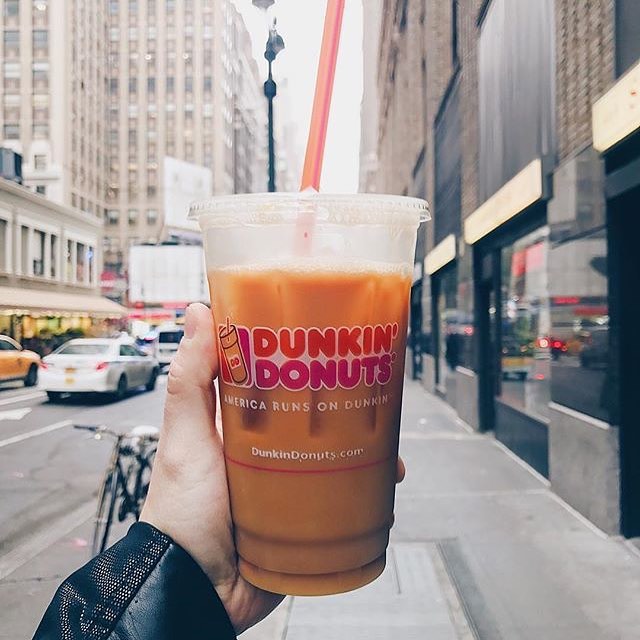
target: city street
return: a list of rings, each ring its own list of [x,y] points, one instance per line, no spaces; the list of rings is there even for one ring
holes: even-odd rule
[[[90,521],[95,509],[95,498],[111,447],[109,439],[97,440],[85,432],[74,430],[71,424],[105,424],[119,431],[126,431],[140,423],[160,426],[166,377],[162,375],[154,392],[137,391],[121,402],[95,398],[69,399],[59,404],[48,403],[45,393],[17,385],[4,385],[0,391],[0,561],[0,608],[3,612],[0,638],[25,638],[30,636],[45,605],[62,574],[68,573],[89,559],[89,550],[85,545],[91,535]],[[34,592],[30,582],[23,589],[15,587],[16,572],[39,554],[84,523],[81,534],[75,535],[72,545],[62,553],[63,563],[52,575],[37,576],[35,587],[43,577],[47,582]]]
[[[549,490],[548,484],[489,436],[472,433],[444,403],[410,381],[406,383],[401,448],[408,469],[407,478],[398,491],[395,523],[386,571],[378,581],[354,593],[324,598],[289,598],[273,615],[242,637],[252,640],[287,640],[383,638],[470,640],[476,638],[495,640],[634,640],[640,627],[640,612],[635,604],[640,596],[640,554],[631,542],[607,536],[576,513]],[[141,423],[160,425],[165,376],[154,393],[137,393],[120,403],[76,402],[50,406],[38,391],[15,388],[0,392],[2,495],[0,571],[0,610],[3,618],[0,639],[20,640],[30,637],[61,578],[88,559],[94,495],[109,451],[108,441],[97,441],[72,429],[67,422],[106,423],[123,430]],[[125,524],[115,534],[124,534]]]

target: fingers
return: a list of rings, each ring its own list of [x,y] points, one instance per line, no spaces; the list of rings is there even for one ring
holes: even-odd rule
[[[396,483],[400,483],[404,480],[406,473],[406,468],[402,459],[399,455],[398,457],[397,462],[397,470]]]
[[[213,320],[210,310],[204,304],[192,304],[187,309],[185,320],[185,330],[176,355],[171,364],[168,376],[167,393],[163,431],[163,439],[175,441],[186,440],[193,446],[199,439],[215,432],[215,393],[213,381],[218,372],[218,361]]]

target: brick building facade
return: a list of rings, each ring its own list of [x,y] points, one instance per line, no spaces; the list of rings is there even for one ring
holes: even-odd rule
[[[434,217],[420,232],[412,300],[410,375],[421,378],[426,388],[441,395],[474,429],[489,430],[548,480],[555,491],[604,530],[640,536],[640,436],[631,412],[633,394],[627,382],[637,377],[636,364],[640,360],[633,327],[640,311],[629,286],[632,270],[640,268],[632,240],[638,224],[629,211],[640,204],[640,140],[637,102],[640,89],[640,6],[628,0],[540,0],[534,4],[523,0],[384,0],[381,20],[379,58],[365,63],[377,65],[379,131],[377,188],[382,191],[427,197]]]

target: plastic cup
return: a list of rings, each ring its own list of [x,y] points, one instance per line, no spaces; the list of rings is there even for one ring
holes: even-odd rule
[[[198,220],[202,230],[220,358],[219,388],[230,499],[241,574],[252,584],[273,592],[296,595],[317,595],[345,592],[371,582],[383,571],[393,511],[409,300],[418,223],[429,218],[427,203],[417,199],[378,195],[340,196],[311,193],[224,196],[191,206],[191,217]],[[298,224],[301,215],[313,220],[313,227]],[[299,233],[311,233],[308,242],[300,243]]]

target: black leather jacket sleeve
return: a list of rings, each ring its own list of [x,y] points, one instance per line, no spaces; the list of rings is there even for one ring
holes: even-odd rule
[[[136,523],[130,529],[126,537],[67,578],[58,589],[35,634],[34,640],[62,639],[67,640],[187,640],[205,638],[209,640],[235,640],[236,636],[227,614],[210,581],[189,554],[159,530],[146,523]]]

